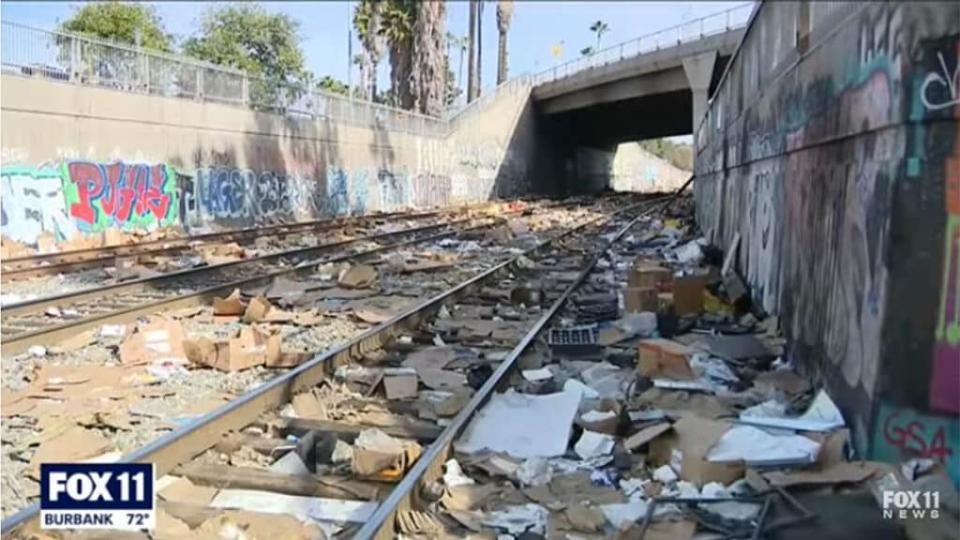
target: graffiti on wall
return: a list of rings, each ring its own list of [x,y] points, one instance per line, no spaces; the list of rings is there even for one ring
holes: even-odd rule
[[[61,175],[57,169],[23,167],[13,167],[0,170],[0,210],[3,235],[16,241],[35,246],[41,234],[46,233],[56,240],[66,240],[72,238],[76,232],[76,228],[65,212]]]
[[[381,168],[377,173],[377,179],[379,194],[380,210],[385,211],[392,211],[400,209],[409,204],[409,177],[403,174],[397,174],[389,170]]]
[[[871,459],[875,459],[897,463],[912,458],[928,458],[944,464],[954,483],[960,485],[960,420],[955,416],[944,416],[925,414],[910,408],[893,406],[886,403],[881,403],[874,431],[871,449]]]
[[[69,161],[46,167],[7,167],[2,169],[2,235],[33,246],[44,232],[57,241],[69,240],[78,234],[95,234],[110,228],[125,230],[152,230],[158,227],[181,226],[188,230],[215,228],[252,227],[262,223],[300,221],[414,207],[439,206],[451,203],[454,193],[451,177],[423,172],[413,174],[381,168],[371,172],[362,168],[351,171],[330,166],[322,183],[306,176],[272,171],[257,171],[227,166],[202,167],[192,171],[182,171],[170,165],[119,162]]]
[[[933,410],[960,414],[960,131],[955,136],[953,148],[944,161],[944,190],[946,221],[944,240],[942,274],[929,391],[929,406]],[[923,103],[928,110],[946,110],[947,105],[932,107],[929,100],[934,99],[934,103],[953,105],[954,121],[960,120],[960,100],[957,96],[960,72],[960,42],[953,53],[947,61],[942,50],[937,52],[937,58],[942,72],[932,72],[925,77],[921,92]],[[948,61],[953,61],[954,68],[953,77],[949,78]],[[940,91],[939,98],[934,98],[932,86],[936,84]]]
[[[69,214],[80,229],[86,232],[99,232],[112,227],[125,230],[154,228],[173,225],[177,222],[179,207],[176,177],[171,167],[165,165],[131,164],[120,162],[106,164],[84,161],[66,162],[63,167],[63,192]]]
[[[348,180],[346,171],[340,168],[328,167],[326,177],[326,190],[327,214],[334,216],[342,216],[348,214],[350,210],[349,205]]]
[[[352,177],[351,198],[351,215],[361,215],[367,212],[367,176],[366,171],[361,169],[355,172]]]

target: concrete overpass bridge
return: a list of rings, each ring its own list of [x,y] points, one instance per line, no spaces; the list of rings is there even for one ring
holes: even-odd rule
[[[571,61],[541,73],[534,78],[533,97],[541,114],[575,124],[575,129],[585,139],[606,147],[610,143],[693,133],[693,127],[705,111],[708,97],[743,35],[743,26],[752,6],[746,5],[694,22],[702,31],[692,36],[683,36],[684,25],[669,29],[631,41],[614,45],[588,57]],[[704,33],[703,24],[709,21],[722,21],[724,26]]]

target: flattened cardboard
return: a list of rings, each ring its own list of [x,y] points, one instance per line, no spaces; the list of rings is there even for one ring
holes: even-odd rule
[[[763,475],[764,479],[774,486],[786,487],[798,485],[820,485],[844,483],[860,483],[870,478],[881,469],[870,462],[840,462],[820,470],[799,470],[790,472],[780,471],[773,471]]]
[[[707,461],[706,457],[712,447],[732,427],[728,423],[704,419],[696,416],[682,416],[673,426],[673,431],[657,437],[650,442],[650,457],[657,466],[668,465],[683,479],[700,485],[714,481],[720,482],[726,485],[742,477],[744,473],[743,463],[734,463],[720,464]]]
[[[417,372],[411,368],[387,368],[383,370],[383,385],[387,399],[393,400],[415,398],[418,394],[418,383]]]
[[[624,448],[632,452],[648,443],[654,439],[670,430],[672,428],[671,424],[665,422],[646,427],[633,435],[624,440]]]
[[[30,462],[28,470],[32,476],[39,477],[40,463],[62,463],[79,462],[93,458],[102,454],[111,448],[112,444],[97,432],[79,427],[73,427],[63,433],[40,444]]]
[[[677,342],[671,340],[656,338],[641,341],[638,346],[638,370],[640,374],[651,379],[660,378],[679,380],[692,380],[696,378],[689,364],[687,357],[694,353],[693,349]]]
[[[250,300],[243,314],[243,322],[248,323],[252,323],[264,321],[271,310],[272,306],[268,300],[260,295]]]
[[[350,289],[360,289],[369,288],[376,284],[378,277],[377,271],[373,266],[361,264],[351,267],[341,273],[338,279],[338,284],[343,287]]]
[[[324,411],[316,396],[312,392],[308,391],[295,395],[291,401],[294,411],[299,418],[303,418],[324,419]]]

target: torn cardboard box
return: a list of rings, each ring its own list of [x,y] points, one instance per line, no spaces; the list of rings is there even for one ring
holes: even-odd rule
[[[392,437],[380,430],[375,428],[362,430],[355,441],[351,465],[351,470],[360,477],[379,481],[396,482],[400,480],[406,471],[419,457],[422,452],[422,447],[414,441],[403,440]]]
[[[119,348],[121,363],[128,365],[135,365],[156,362],[162,362],[185,363],[187,358],[184,349],[184,334],[180,322],[161,319],[139,325],[121,344]]]
[[[260,365],[268,364],[275,367],[281,362],[282,356],[280,351],[281,339],[279,335],[270,335],[251,327],[244,327],[239,331],[238,335],[226,342],[215,342],[205,337],[194,341],[185,342],[187,357],[193,363],[210,367],[226,372],[234,372]]]
[[[234,289],[228,297],[224,298],[214,298],[213,307],[213,314],[216,316],[239,316],[244,314],[246,307],[241,298],[241,293],[239,289]]]
[[[706,460],[708,453],[717,442],[732,426],[728,423],[704,419],[696,416],[684,416],[675,423],[671,432],[660,435],[650,442],[650,457],[657,466],[668,465],[683,479],[700,485],[715,481],[726,485],[744,476],[744,467],[742,463],[712,463]]]

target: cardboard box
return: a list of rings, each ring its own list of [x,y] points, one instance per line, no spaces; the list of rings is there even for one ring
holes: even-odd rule
[[[684,416],[673,425],[672,431],[663,434],[650,441],[650,458],[656,466],[669,465],[682,479],[701,485],[711,482],[718,482],[727,485],[743,477],[745,470],[743,463],[712,463],[706,460],[706,456],[714,445],[731,427],[729,423],[706,419],[696,416]]]
[[[642,340],[638,346],[638,370],[641,375],[650,378],[663,378],[679,380],[691,380],[696,378],[686,358],[694,352],[690,347],[671,340],[657,338],[655,339]]]
[[[631,313],[641,312],[645,311],[656,312],[658,307],[657,289],[648,287],[629,287],[624,290],[624,307],[626,312]]]
[[[616,435],[618,431],[621,410],[621,406],[616,400],[610,399],[602,399],[598,405],[585,412],[580,413],[577,418],[576,423],[585,430],[612,435]],[[592,421],[583,419],[583,415],[596,411],[603,413],[615,413],[612,417],[600,419]]]
[[[637,261],[630,270],[628,274],[628,287],[648,288],[647,287],[663,290],[667,288],[663,286],[672,280],[672,270],[652,263],[647,262]]]
[[[704,299],[703,294],[707,281],[707,277],[700,275],[693,275],[674,278],[673,283],[673,300],[675,311],[679,316],[700,314],[703,310]]]

